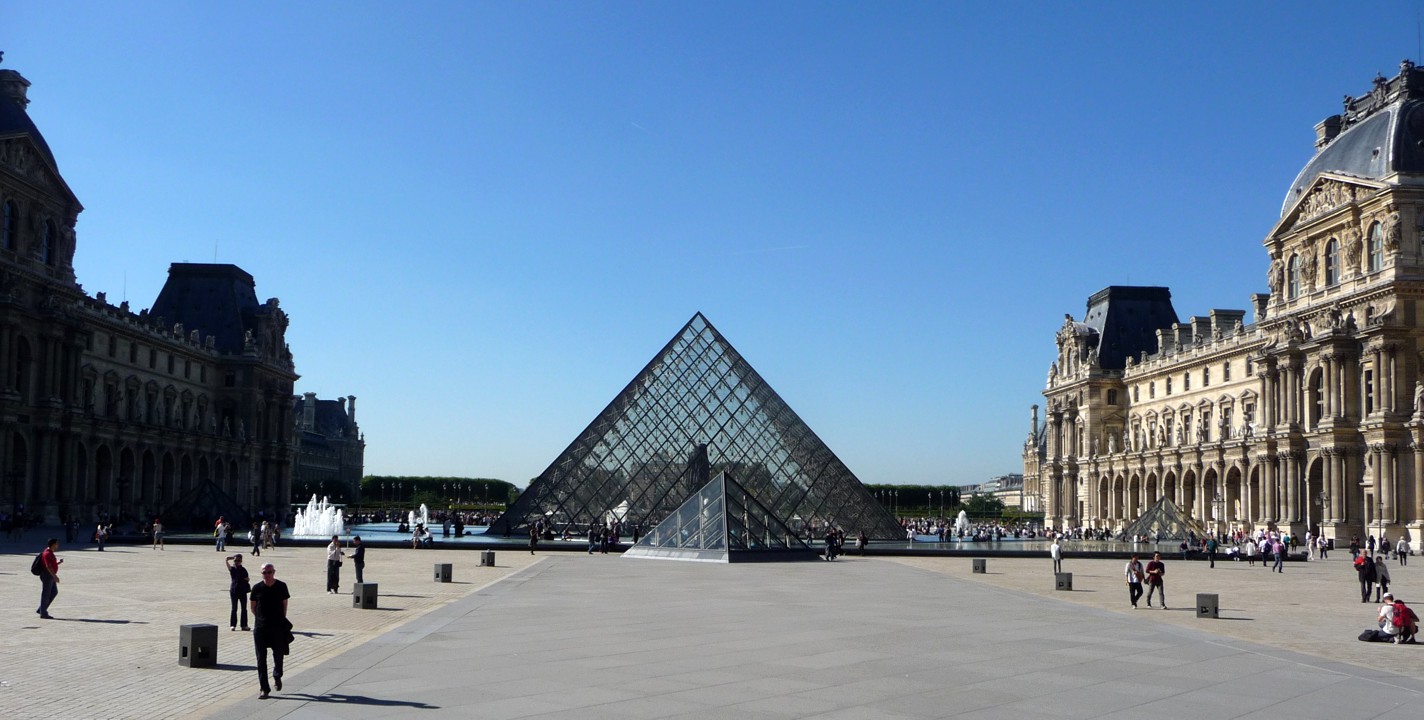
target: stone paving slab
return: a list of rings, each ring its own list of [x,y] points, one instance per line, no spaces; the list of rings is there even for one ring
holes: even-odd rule
[[[1417,718],[1424,695],[1416,647],[1358,643],[1354,638],[1374,610],[1358,603],[1345,561],[1318,563],[1275,578],[1260,568],[1169,565],[1169,589],[1184,600],[1199,587],[1220,591],[1233,620],[1198,620],[1184,610],[1128,611],[1114,560],[1074,564],[1076,592],[1054,592],[1046,560],[996,560],[989,575],[971,576],[969,559],[848,559],[835,563],[724,565],[560,556],[523,569],[505,580],[442,606],[394,632],[289,677],[286,691],[267,701],[250,700],[215,713],[217,719],[436,718],[978,718]],[[1303,639],[1261,643],[1286,631]]]
[[[40,583],[29,571],[31,559],[43,548],[44,533],[31,530],[26,542],[0,542],[0,718],[7,720],[84,720],[90,718],[193,718],[256,696],[257,684],[251,634],[228,631],[228,574],[222,558],[235,552],[217,553],[212,545],[169,545],[161,552],[144,545],[62,548],[59,594],[50,612],[58,619],[44,622],[36,616]],[[400,643],[404,626],[457,598],[469,595],[537,558],[515,552],[497,554],[497,568],[477,568],[479,553],[453,550],[367,550],[366,580],[380,583],[379,610],[353,610],[350,594],[325,594],[325,548],[280,547],[243,560],[255,580],[261,562],[272,562],[292,592],[291,615],[299,637],[285,663],[290,676],[353,648],[381,648],[383,643]],[[219,626],[217,669],[195,669],[178,666],[179,625],[208,622]],[[437,562],[455,563],[454,583],[433,583],[433,565]],[[343,567],[342,588],[348,593],[355,574],[348,563]]]

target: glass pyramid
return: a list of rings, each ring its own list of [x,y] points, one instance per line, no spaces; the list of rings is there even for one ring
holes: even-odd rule
[[[744,491],[796,537],[815,538],[830,524],[853,536],[862,530],[872,539],[904,539],[900,525],[712,325],[698,312],[493,525],[490,534],[524,535],[531,524],[542,521],[547,529],[558,532],[569,526],[576,532],[614,519],[646,528],[662,522],[718,473],[729,472]]]
[[[818,555],[724,471],[705,485],[623,555],[632,557],[712,562],[728,562],[762,560],[816,560]]]
[[[1206,530],[1201,524],[1187,516],[1167,497],[1163,496],[1150,508],[1125,528],[1123,532],[1130,537],[1145,536],[1152,538],[1157,538],[1177,540],[1186,539],[1190,533],[1195,533],[1198,538],[1206,536]]]

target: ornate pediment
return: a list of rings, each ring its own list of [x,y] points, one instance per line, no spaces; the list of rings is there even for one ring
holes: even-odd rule
[[[1356,204],[1378,192],[1384,185],[1376,182],[1322,173],[1282,219],[1273,232],[1272,236],[1295,230],[1341,208]]]
[[[66,215],[75,216],[82,208],[78,207],[77,199],[67,184],[28,137],[11,137],[0,140],[0,170],[7,171],[47,195],[65,198],[76,206],[67,211]],[[73,217],[69,217],[67,225],[73,226]]]

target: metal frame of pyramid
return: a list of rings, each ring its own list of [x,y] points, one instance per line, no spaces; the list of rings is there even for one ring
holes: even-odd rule
[[[718,472],[731,472],[741,486],[791,532],[802,538],[816,537],[829,524],[854,535],[862,530],[873,539],[903,539],[901,526],[811,429],[807,426],[700,312],[696,314],[491,526],[490,534],[523,535],[536,521],[557,532],[568,526],[581,530],[591,523],[603,523],[613,509],[622,508],[627,520],[649,526],[667,517]]]
[[[183,496],[162,510],[159,515],[171,531],[211,531],[215,520],[222,516],[235,528],[244,529],[252,523],[248,513],[237,501],[227,494],[215,483],[209,479],[199,483]]]
[[[709,562],[819,560],[817,553],[793,533],[727,473],[723,471],[706,484],[625,553],[624,557]]]
[[[1186,539],[1191,532],[1195,532],[1197,537],[1204,537],[1207,533],[1202,525],[1184,514],[1169,498],[1163,496],[1151,507],[1126,527],[1123,531],[1129,537],[1143,536],[1177,540]]]

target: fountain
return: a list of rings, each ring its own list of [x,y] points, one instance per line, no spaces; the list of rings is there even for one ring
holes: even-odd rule
[[[330,504],[329,499],[324,497],[319,501],[314,494],[305,508],[299,508],[296,513],[293,531],[294,537],[328,537],[345,533],[345,522],[340,508]]]
[[[963,509],[958,514],[954,524],[955,537],[962,537],[970,528],[970,523],[968,519],[967,514]]]
[[[418,515],[415,511],[410,511],[408,514],[409,527],[413,530],[419,524],[429,528],[429,513],[426,504],[421,504]]]

